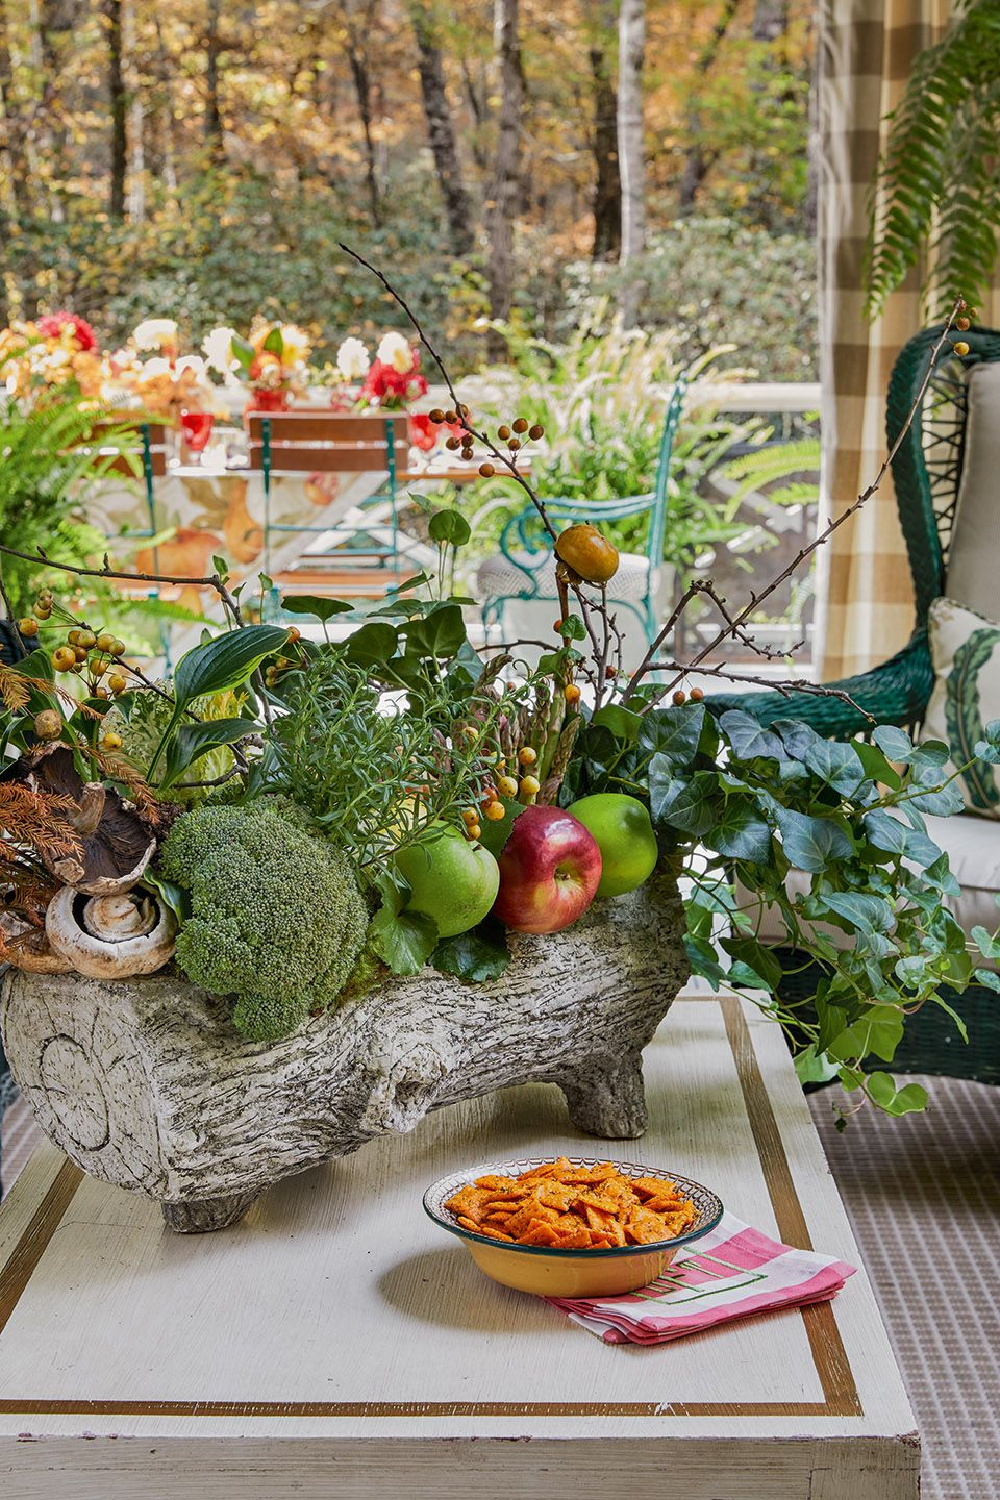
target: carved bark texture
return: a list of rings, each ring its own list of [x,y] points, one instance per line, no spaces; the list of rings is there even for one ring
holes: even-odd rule
[[[43,1130],[86,1172],[161,1201],[168,1224],[179,1230],[213,1229],[239,1219],[258,1193],[283,1177],[350,1152],[384,1132],[409,1132],[429,1110],[516,1083],[547,1080],[561,1085],[578,1128],[608,1138],[633,1138],[646,1128],[640,1054],[690,972],[681,940],[685,922],[674,882],[661,874],[638,892],[591,909],[569,932],[547,937],[512,935],[513,960],[501,981],[472,985],[433,971],[387,983],[271,1046],[247,1043],[231,1028],[229,1005],[170,973],[114,983],[70,975],[7,973],[0,1005],[0,1025],[8,1061]]]

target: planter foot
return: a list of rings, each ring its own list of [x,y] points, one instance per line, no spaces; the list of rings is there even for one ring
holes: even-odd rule
[[[566,1099],[573,1124],[588,1134],[611,1139],[631,1139],[641,1136],[646,1129],[647,1117],[641,1054],[636,1053],[625,1057],[600,1057],[592,1059],[557,1079]]]
[[[177,1233],[195,1233],[210,1232],[228,1227],[242,1219],[256,1199],[257,1193],[249,1193],[190,1202],[161,1202],[161,1209],[166,1225]]]

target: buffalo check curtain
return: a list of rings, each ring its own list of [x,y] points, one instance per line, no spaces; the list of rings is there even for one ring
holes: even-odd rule
[[[872,480],[883,458],[885,395],[892,366],[901,346],[923,326],[919,273],[890,299],[878,323],[869,323],[864,308],[864,262],[870,185],[886,135],[885,116],[897,105],[916,55],[940,37],[951,14],[950,0],[821,0],[820,52],[820,329],[823,394],[823,505],[826,519],[841,513]],[[904,645],[914,625],[913,591],[889,475],[876,497],[819,552],[817,635],[819,678],[827,681],[868,669]]]

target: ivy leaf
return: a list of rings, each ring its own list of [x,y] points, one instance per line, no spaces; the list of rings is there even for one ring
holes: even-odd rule
[[[847,795],[853,794],[865,778],[865,771],[852,745],[820,738],[808,749],[803,762],[809,770],[840,793]]]
[[[861,1017],[828,1044],[826,1049],[832,1058],[842,1061],[855,1057],[863,1057],[873,1053],[885,1061],[891,1061],[903,1035],[904,1019],[902,1008],[896,1005],[874,1004],[869,1007]]]
[[[772,723],[771,728],[778,734],[789,757],[804,763],[810,750],[818,744],[828,744],[810,725],[798,720],[777,720]]]
[[[717,822],[705,835],[705,842],[710,849],[728,857],[754,863],[767,864],[772,858],[772,837],[770,827],[758,814],[752,802],[730,796],[724,804]]]
[[[880,725],[872,732],[872,741],[888,760],[908,764],[916,750],[908,733],[900,727],[891,725]]]
[[[867,933],[879,932],[884,933],[891,932],[895,924],[895,915],[890,904],[876,896],[853,892],[830,892],[818,897],[828,910],[839,916],[853,927]]]
[[[796,1055],[794,1059],[795,1067],[800,1083],[827,1083],[837,1076],[838,1069],[823,1052],[817,1050],[816,1044],[812,1043]]]
[[[672,760],[678,768],[689,765],[698,752],[706,711],[702,702],[653,710],[645,715],[639,738],[640,747],[652,756],[658,754]]]
[[[924,832],[899,821],[884,809],[876,808],[865,813],[862,821],[870,843],[876,848],[890,853],[902,855],[910,859],[920,868],[926,868],[941,856],[942,851]]]
[[[723,937],[720,942],[724,950],[736,961],[746,966],[754,975],[760,987],[770,990],[777,990],[783,977],[782,966],[775,954],[753,937]]]
[[[634,743],[642,724],[641,716],[617,704],[608,704],[597,710],[590,721],[593,726],[605,727],[618,739],[629,745]]]
[[[981,925],[976,925],[971,928],[971,935],[982,956],[991,960],[1000,959],[1000,941]]]
[[[1000,993],[1000,974],[993,970],[983,968],[979,968],[974,971],[974,977],[977,982],[995,992]]]
[[[717,821],[717,799],[712,800],[719,787],[718,778],[715,772],[700,771],[688,778],[673,776],[674,763],[667,757],[657,752],[650,762],[648,778],[651,818],[659,827],[664,825],[695,837],[703,836]]]
[[[902,785],[902,780],[897,770],[890,763],[883,752],[877,746],[864,741],[855,741],[853,745],[854,752],[858,758],[867,776],[873,781],[886,785],[892,790],[899,790]]]
[[[899,1089],[894,1078],[888,1073],[877,1071],[869,1075],[867,1081],[867,1089],[873,1101],[886,1113],[892,1116],[900,1116],[910,1112],[922,1110],[926,1107],[928,1097],[925,1089],[920,1084],[910,1083]]]
[[[734,756],[740,759],[768,758],[780,761],[785,758],[785,749],[779,736],[770,730],[762,728],[755,718],[741,710],[729,709],[721,715],[718,722],[732,749]]]
[[[729,980],[729,976],[719,962],[716,950],[710,942],[687,931],[683,938],[683,943],[694,974],[707,979],[716,991]]]
[[[498,921],[487,918],[484,922],[467,932],[439,940],[431,955],[431,964],[440,971],[451,974],[465,981],[480,982],[501,978],[511,960],[504,927]]]
[[[781,835],[783,851],[790,864],[811,874],[822,871],[831,860],[850,857],[853,847],[852,840],[845,830],[831,819],[809,816],[775,804],[775,815]]]
[[[505,812],[502,820],[493,821],[485,818],[481,819],[481,832],[478,842],[496,857],[500,855],[510,835],[515,821],[525,810],[525,805],[501,794],[497,799],[503,803]]]

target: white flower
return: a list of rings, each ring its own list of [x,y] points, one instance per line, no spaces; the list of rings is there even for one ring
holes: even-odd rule
[[[295,325],[284,323],[281,327],[282,347],[282,363],[296,365],[304,362],[310,350],[310,341],[305,331]]]
[[[188,355],[180,358],[176,361],[175,372],[178,377],[186,371],[190,371],[197,380],[203,379],[206,369],[206,361],[197,355]]]
[[[227,326],[220,326],[211,330],[202,341],[202,347],[208,368],[213,369],[223,375],[229,374],[234,365],[232,350],[232,342],[236,330]]]
[[[389,332],[383,336],[377,350],[377,359],[402,374],[407,372],[411,369],[413,361],[411,348],[409,342],[403,335],[396,332]]]
[[[370,367],[370,358],[368,350],[362,341],[355,337],[347,337],[339,347],[336,358],[337,368],[347,381],[363,379]]]
[[[135,347],[140,350],[151,350],[176,347],[178,327],[174,319],[146,319],[134,329],[131,337]]]
[[[169,359],[165,358],[151,358],[143,363],[141,367],[141,378],[151,380],[171,375],[172,369]]]

